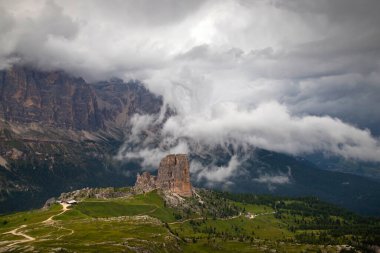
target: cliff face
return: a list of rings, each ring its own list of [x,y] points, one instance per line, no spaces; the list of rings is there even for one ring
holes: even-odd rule
[[[19,123],[36,123],[65,129],[95,131],[101,129],[105,129],[107,125],[124,128],[132,115],[136,113],[143,114],[154,114],[159,112],[162,105],[162,98],[153,94],[137,81],[130,81],[126,83],[119,79],[115,79],[91,84],[87,83],[81,78],[75,78],[61,71],[44,72],[25,67],[15,66],[7,70],[0,71],[0,118],[10,122]]]
[[[96,130],[104,127],[103,123],[102,116],[98,108],[97,101],[95,94],[88,83],[81,78],[74,78],[60,71],[48,72],[43,72],[37,71],[24,67],[15,67],[0,72],[0,117],[10,122],[25,123],[31,123],[35,122],[66,129],[83,130]]]
[[[137,174],[137,177],[134,189],[139,192],[148,192],[153,190],[157,188],[156,183],[156,177],[151,175],[149,172],[144,172],[140,175],[141,174]]]
[[[157,183],[157,188],[167,189],[172,192],[176,193],[182,196],[192,196],[191,184],[190,183],[189,162],[186,154],[177,154],[175,155],[169,155],[162,159],[158,170]]]
[[[92,85],[93,88],[97,97],[98,105],[104,119],[107,123],[111,123],[115,125],[124,127],[131,117],[135,114],[154,114],[159,113],[162,105],[162,98],[153,94],[137,81],[130,81],[126,83],[119,79],[114,78],[109,81],[98,82]]]
[[[137,175],[137,180],[135,186],[135,190],[141,192],[145,192],[150,191],[157,188],[160,189],[181,195],[182,196],[188,197],[192,196],[192,189],[190,181],[189,164],[188,160],[187,155],[183,154],[173,154],[167,156],[161,160],[159,168],[157,177],[151,176],[149,172],[145,172],[140,175]]]
[[[129,133],[129,129],[125,127],[134,113],[154,114],[159,112],[162,104],[162,98],[153,94],[146,89],[137,81],[124,82],[119,79],[91,84],[80,78],[73,77],[63,71],[41,71],[27,67],[16,66],[10,69],[0,71],[0,213],[38,207],[47,199],[62,192],[89,186],[123,186],[126,182],[133,183],[135,177],[129,176],[136,173],[139,168],[135,163],[123,163],[113,158]]]

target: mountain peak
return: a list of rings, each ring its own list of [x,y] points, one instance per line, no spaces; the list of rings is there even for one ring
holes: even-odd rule
[[[158,171],[158,176],[153,176],[148,172],[144,172],[140,175],[138,173],[135,188],[136,190],[145,192],[150,191],[154,189],[160,189],[186,197],[192,196],[192,187],[190,181],[189,167],[189,163],[188,158],[186,154],[170,154],[161,160]]]

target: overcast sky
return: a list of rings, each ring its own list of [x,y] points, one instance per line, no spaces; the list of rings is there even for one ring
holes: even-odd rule
[[[228,0],[224,1],[172,0],[117,0],[111,1],[95,0],[39,1],[31,0],[13,1],[0,0],[0,68],[6,68],[15,63],[32,63],[41,69],[62,69],[91,81],[102,80],[114,77],[140,79],[152,91],[163,96],[166,102],[176,109],[177,115],[164,124],[163,135],[175,139],[184,137],[209,144],[231,142],[250,145],[295,155],[320,151],[355,159],[370,161],[380,161],[380,17],[380,0]],[[181,150],[186,152],[186,145],[181,144]]]

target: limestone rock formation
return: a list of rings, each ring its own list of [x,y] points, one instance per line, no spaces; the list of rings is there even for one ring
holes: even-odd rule
[[[162,159],[158,170],[157,183],[157,187],[162,189],[166,189],[174,193],[176,193],[182,196],[192,196],[191,183],[190,185],[189,162],[186,154],[177,154],[175,155],[169,155]]]
[[[124,128],[134,114],[159,114],[162,104],[162,98],[155,95],[148,90],[138,81],[130,81],[126,83],[120,79],[115,79],[89,84],[84,79],[72,76],[62,71],[41,71],[27,66],[15,66],[5,70],[0,70],[0,119],[14,123],[33,123],[65,129],[93,131],[104,130],[109,125]]]
[[[162,159],[159,166],[158,173],[157,177],[151,176],[149,172],[145,172],[140,175],[137,175],[137,180],[135,186],[135,190],[139,192],[145,192],[150,191],[154,189],[161,189],[168,192],[175,193],[181,196],[188,197],[192,196],[192,189],[190,181],[189,166],[189,162],[186,154],[171,154]]]
[[[102,116],[99,110],[96,97],[90,85],[81,78],[72,77],[62,71],[42,72],[26,67],[15,66],[6,70],[0,71],[0,117],[10,122],[25,123],[41,123],[47,125],[66,129],[85,130],[96,130],[104,127]]]
[[[139,173],[137,176],[135,187],[134,187],[136,191],[141,192],[148,192],[153,190],[156,189],[156,177],[149,174],[151,173],[148,172],[144,172],[140,175]]]

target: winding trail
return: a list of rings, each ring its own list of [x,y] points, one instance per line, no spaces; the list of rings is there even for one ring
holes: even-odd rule
[[[176,224],[180,224],[184,223],[188,221],[195,220],[201,220],[205,218],[203,217],[200,217],[196,218],[191,218],[180,221],[178,221],[167,223],[170,225]],[[241,212],[239,215],[223,218],[217,218],[217,220],[228,220],[237,218],[243,215]]]
[[[47,219],[41,222],[44,223],[49,224],[54,223],[54,222],[53,218],[63,214],[64,213],[69,210],[68,207],[72,205],[65,203],[59,203],[61,204],[63,208],[61,212],[57,214],[53,215]]]
[[[197,218],[192,218],[180,221],[177,221],[168,223],[166,224],[172,225],[176,224],[180,224],[184,223],[188,221],[195,220],[201,220],[205,218],[203,217],[199,217]],[[240,215],[230,216],[232,217],[221,218],[217,218],[217,220],[229,220],[234,219],[240,217],[244,215],[243,213],[238,214]],[[267,213],[261,213],[253,215],[252,216],[251,218],[248,219],[253,219],[257,217],[258,216],[274,214],[277,212],[269,212]]]
[[[253,219],[257,217],[257,216],[261,216],[266,215],[274,214],[277,212],[275,211],[273,212],[261,213],[250,215],[252,216],[248,218],[251,219]]]
[[[200,217],[198,218],[194,218],[186,219],[181,221],[177,221],[168,223],[166,224],[172,225],[176,224],[180,224],[184,223],[188,221],[195,220],[200,220],[204,219],[204,217]]]
[[[25,238],[25,239],[20,240],[16,240],[12,243],[6,246],[8,246],[8,247],[16,245],[22,243],[30,242],[35,240],[37,239],[33,237],[26,234],[22,232],[18,232],[18,230],[22,229],[27,227],[27,225],[22,225],[10,231],[2,233],[5,234],[11,234],[17,236],[21,236]],[[47,219],[41,222],[39,222],[36,224],[40,223],[44,224],[53,225],[54,221],[53,218],[63,214],[64,213],[70,209],[67,208],[71,205],[70,204],[62,203],[61,204],[63,208],[61,212],[57,214],[51,216]],[[70,234],[74,233],[74,231],[70,229],[68,229],[66,230],[71,230],[71,232]],[[61,227],[61,229],[66,229],[66,228]]]
[[[57,236],[57,240],[59,240],[64,237],[69,236],[73,234],[74,234],[74,230],[72,229],[65,228],[62,226],[56,226],[52,225],[55,227],[59,229],[60,230],[66,230],[71,232],[68,234],[62,235],[58,237]]]
[[[13,246],[18,244],[32,241],[36,240],[35,238],[25,234],[21,232],[18,232],[18,230],[26,227],[26,225],[21,225],[21,226],[17,228],[7,232],[6,232],[2,234],[11,234],[17,236],[21,236],[25,238],[26,239],[18,240],[17,240],[11,244],[7,245],[9,246]]]
[[[58,226],[54,225],[55,220],[54,222],[53,218],[61,215],[70,209],[68,208],[72,205],[65,203],[61,202],[60,204],[61,204],[63,208],[61,212],[57,214],[53,215],[47,219],[42,222],[43,223],[50,225],[57,228],[59,230],[66,230],[71,232],[68,234],[59,236],[57,239],[61,239],[63,237],[68,236],[74,234],[74,230],[66,228],[65,228],[62,226]]]

